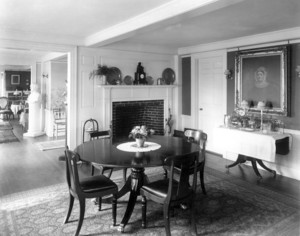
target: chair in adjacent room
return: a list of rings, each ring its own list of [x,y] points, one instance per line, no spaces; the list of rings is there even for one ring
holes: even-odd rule
[[[103,175],[94,176],[82,178],[79,178],[77,163],[80,158],[78,154],[66,148],[65,152],[66,168],[66,172],[67,182],[69,189],[69,206],[66,217],[63,224],[67,223],[71,214],[75,198],[79,200],[79,204],[80,210],[78,223],[76,231],[75,236],[79,235],[80,230],[83,222],[85,211],[85,200],[89,198],[99,198],[106,196],[113,195],[112,204],[112,214],[113,224],[115,227],[116,223],[117,203],[116,196],[118,189],[117,185],[110,179]]]
[[[0,115],[1,115],[3,120],[6,119],[11,119],[12,116],[14,120],[14,115],[12,111],[9,106],[9,101],[7,97],[0,97]]]
[[[142,186],[140,190],[140,194],[142,197],[142,227],[146,229],[147,222],[146,218],[147,202],[149,200],[163,205],[164,219],[165,230],[167,236],[171,236],[170,223],[170,208],[182,204],[188,204],[191,211],[191,230],[197,234],[196,230],[195,215],[195,207],[194,207],[196,191],[197,173],[198,160],[199,152],[196,152],[181,156],[171,157],[167,157],[163,163],[168,167],[169,173],[168,178],[161,179],[153,182],[148,183]],[[175,168],[180,167],[181,173],[179,179],[175,179]],[[189,180],[191,166],[193,166],[193,178],[192,185],[190,185]]]
[[[66,114],[64,110],[62,109],[53,109],[53,137],[55,136],[57,138],[59,134],[59,132],[64,132],[65,135],[66,129]]]

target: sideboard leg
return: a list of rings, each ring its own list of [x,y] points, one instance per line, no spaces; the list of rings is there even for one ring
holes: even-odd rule
[[[244,163],[246,161],[245,156],[239,154],[237,160],[233,163],[229,165],[224,166],[227,168],[230,168],[242,163]]]
[[[257,168],[256,161],[257,160],[253,159],[251,161],[253,169],[256,174],[259,178],[260,179],[262,179],[262,177],[259,172]]]
[[[274,175],[275,178],[276,176],[276,171],[271,169],[264,165],[264,162],[263,164],[262,160],[257,159],[257,162],[260,166],[268,171]]]

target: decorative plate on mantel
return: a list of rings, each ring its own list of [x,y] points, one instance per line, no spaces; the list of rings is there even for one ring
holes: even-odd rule
[[[154,81],[154,79],[150,76],[146,76],[146,80],[148,85],[153,85]]]
[[[123,80],[124,84],[128,85],[132,85],[133,83],[133,77],[129,75],[126,75]]]
[[[106,79],[108,84],[113,85],[121,84],[122,79],[122,75],[120,69],[116,67],[111,67],[108,74],[107,73]]]
[[[172,85],[174,83],[175,79],[175,71],[174,73],[173,69],[169,68],[167,68],[163,71],[162,76],[162,77],[167,85]]]

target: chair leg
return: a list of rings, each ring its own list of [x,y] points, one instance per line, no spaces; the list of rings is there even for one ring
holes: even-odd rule
[[[80,214],[78,223],[77,228],[75,235],[76,236],[78,236],[81,229],[84,217],[85,211],[85,199],[79,199],[80,209]]]
[[[168,173],[166,169],[164,169],[164,178],[167,178],[168,177]]]
[[[195,204],[195,199],[193,198],[190,204],[191,214],[191,232],[192,232],[196,233],[194,234],[197,235],[197,230],[196,221],[195,214],[196,210],[194,204],[195,206],[194,202]]]
[[[100,175],[103,175],[104,173],[104,167],[102,165],[99,170],[100,170]]]
[[[109,171],[109,173],[107,177],[110,178],[111,178],[112,172],[113,172],[113,168],[110,168]]]
[[[164,204],[164,218],[165,228],[166,234],[167,236],[171,236],[170,226],[169,213],[169,206],[168,204]]]
[[[100,196],[98,199],[98,211],[101,211],[102,209],[102,199]]]
[[[74,197],[70,194],[69,195],[69,206],[67,214],[63,223],[64,224],[68,223],[68,221],[72,211],[74,201]]]
[[[147,205],[147,201],[145,196],[143,196],[142,199],[142,228],[146,228],[146,217]]]
[[[127,177],[127,168],[124,168],[123,171],[123,178],[125,184]]]
[[[112,201],[112,212],[113,222],[113,226],[116,226],[116,222],[117,208],[117,199],[116,195],[114,195]]]
[[[200,169],[200,176],[199,174],[201,186],[203,194],[206,195],[206,191],[204,183],[204,169],[205,163],[202,163]]]
[[[94,176],[94,173],[95,169],[93,165],[91,165],[91,175]]]

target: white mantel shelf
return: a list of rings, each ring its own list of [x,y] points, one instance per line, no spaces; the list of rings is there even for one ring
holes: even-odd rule
[[[174,88],[178,86],[176,85],[97,85],[97,87],[104,88]]]

